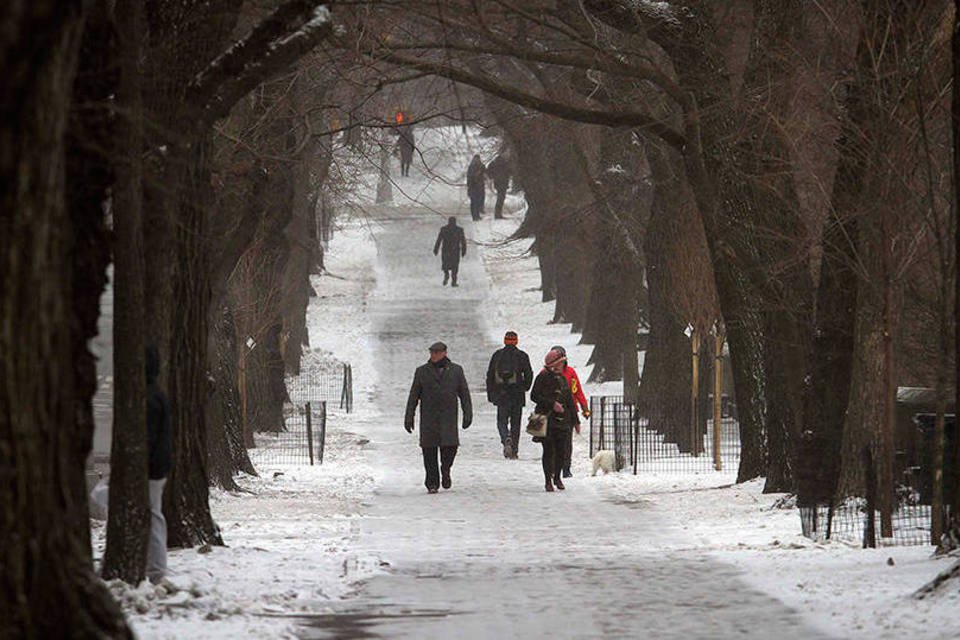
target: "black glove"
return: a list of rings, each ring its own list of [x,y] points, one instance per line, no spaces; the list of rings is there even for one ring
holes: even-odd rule
[[[464,420],[463,422],[462,429],[466,430],[472,423],[472,420]]]
[[[404,427],[407,432],[408,433],[412,433],[414,429],[413,425],[411,424],[405,424]]]

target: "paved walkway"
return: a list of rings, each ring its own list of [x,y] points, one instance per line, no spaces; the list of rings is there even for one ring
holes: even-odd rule
[[[524,437],[519,461],[503,460],[490,406],[486,402],[482,382],[489,356],[495,348],[481,323],[488,282],[475,250],[467,253],[458,290],[442,286],[438,260],[431,252],[442,217],[411,212],[384,220],[376,235],[379,252],[376,289],[369,303],[377,336],[378,398],[382,418],[355,427],[370,440],[370,461],[382,471],[375,499],[362,518],[358,555],[384,570],[333,614],[305,620],[302,638],[737,638],[806,639],[824,637],[803,626],[795,612],[744,584],[736,570],[695,551],[678,551],[683,534],[658,521],[643,503],[616,503],[589,479],[571,478],[565,492],[544,493],[538,447]],[[426,494],[417,437],[402,430],[403,408],[414,368],[427,359],[427,346],[437,339],[447,342],[451,359],[465,367],[476,407],[474,425],[465,433],[453,472],[453,488],[436,495]]]

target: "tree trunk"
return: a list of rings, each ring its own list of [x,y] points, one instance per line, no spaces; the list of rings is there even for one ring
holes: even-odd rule
[[[652,145],[646,144],[647,152],[653,176],[654,192],[649,225],[647,229],[645,253],[647,259],[648,315],[650,326],[640,385],[640,400],[641,416],[647,419],[649,427],[664,435],[666,442],[680,443],[689,430],[690,420],[690,392],[692,381],[690,362],[690,341],[684,333],[686,322],[677,315],[671,303],[671,281],[666,251],[674,232],[672,226],[679,217],[683,191],[677,183],[677,175],[669,163],[675,168],[681,161],[678,156],[662,152]]]
[[[953,175],[953,189],[954,261],[954,318],[960,318],[960,224],[957,219],[957,212],[960,208],[960,0],[954,0],[954,17],[951,46],[952,58],[952,90],[951,115]],[[946,528],[946,537],[940,546],[943,551],[960,548],[960,427],[958,427],[958,437],[954,437],[953,466],[952,478],[945,478],[944,502],[951,506],[950,522]],[[955,335],[954,344],[955,352],[955,406],[960,407],[960,320],[954,323]]]
[[[102,571],[104,578],[119,578],[134,586],[144,580],[150,520],[148,480],[148,445],[146,415],[143,315],[143,233],[141,215],[142,191],[142,104],[140,99],[141,21],[139,0],[120,0],[116,9],[119,40],[120,80],[117,101],[119,111],[124,114],[117,126],[117,181],[114,189],[113,214],[115,238],[114,253],[114,320],[113,324],[114,398],[107,542]]]
[[[213,389],[207,372],[209,331],[210,275],[207,221],[210,204],[209,189],[210,181],[209,168],[210,135],[195,133],[186,139],[194,141],[189,147],[176,149],[174,154],[186,171],[182,181],[183,191],[176,236],[177,266],[173,305],[177,310],[171,333],[171,367],[169,384],[173,429],[174,460],[164,493],[164,510],[168,523],[168,544],[173,547],[189,547],[203,543],[222,544],[219,528],[214,524],[209,508],[209,489],[207,433],[204,408]]]
[[[64,203],[65,176],[64,137],[81,36],[85,2],[12,1],[0,7],[0,23],[10,26],[0,36],[0,72],[5,79],[5,92],[0,95],[0,149],[0,267],[5,275],[0,281],[0,376],[5,382],[0,388],[0,463],[5,479],[0,484],[0,586],[0,616],[6,633],[19,638],[84,637],[132,638],[118,607],[93,572],[87,533],[77,525],[88,520],[86,500],[79,497],[85,484],[84,465],[90,439],[89,425],[77,419],[76,406],[89,406],[90,394],[76,387],[73,355],[81,348],[72,321],[74,286],[70,257],[74,239],[72,222]],[[73,218],[77,226],[88,221]]]

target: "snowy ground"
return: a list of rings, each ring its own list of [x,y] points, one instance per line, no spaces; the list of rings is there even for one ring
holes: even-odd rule
[[[537,445],[523,441],[519,462],[502,459],[491,410],[482,389],[486,362],[508,327],[520,333],[520,345],[537,363],[551,344],[563,344],[585,382],[588,351],[565,325],[548,325],[553,305],[540,303],[535,259],[527,256],[528,241],[503,243],[519,222],[519,199],[508,200],[513,218],[472,223],[464,212],[463,166],[478,148],[488,161],[492,140],[470,139],[468,147],[452,127],[421,138],[426,164],[443,172],[425,175],[420,161],[394,192],[396,206],[366,206],[365,215],[345,220],[325,256],[329,274],[313,281],[319,295],[309,309],[311,346],[317,359],[329,354],[354,365],[356,412],[332,415],[324,466],[262,470],[261,478],[243,478],[244,494],[214,493],[212,508],[229,547],[171,552],[172,581],[183,590],[172,594],[145,586],[129,590],[115,584],[138,634],[143,638],[551,637],[960,638],[959,593],[917,602],[911,592],[945,567],[948,561],[930,559],[930,547],[863,550],[835,543],[817,544],[801,537],[797,510],[771,508],[778,496],[761,494],[759,481],[733,486],[730,473],[683,476],[631,476],[624,473],[590,479],[585,438],[575,439],[574,476],[564,493],[544,494]],[[465,366],[474,396],[476,423],[463,436],[451,490],[432,497],[424,493],[417,441],[402,430],[402,409],[413,368],[426,359],[426,346],[438,338],[448,342],[451,358]],[[441,287],[438,261],[430,253],[438,225],[449,214],[458,214],[471,242],[458,290]],[[94,527],[95,545],[102,554],[102,526]],[[427,203],[412,202],[404,194],[428,194]]]

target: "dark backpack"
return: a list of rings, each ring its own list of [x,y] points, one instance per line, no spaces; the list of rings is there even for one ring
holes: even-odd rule
[[[514,385],[520,383],[520,359],[516,349],[503,349],[498,357],[494,372],[494,379],[496,384],[501,385]]]

